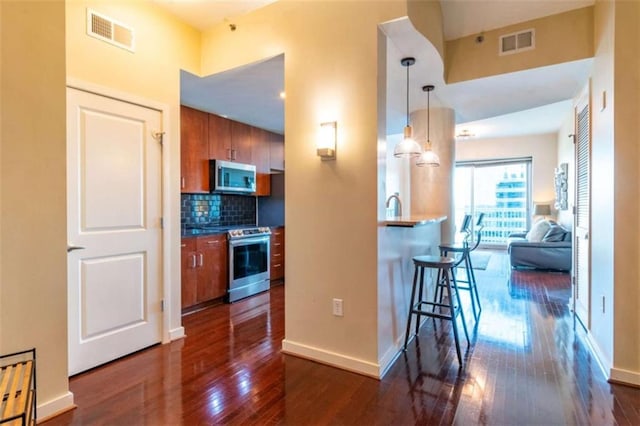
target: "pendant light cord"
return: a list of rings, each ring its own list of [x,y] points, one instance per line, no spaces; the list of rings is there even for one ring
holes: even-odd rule
[[[430,145],[430,91],[427,92],[428,98],[427,118],[427,144]]]
[[[407,72],[406,71],[407,76],[406,81],[406,126],[409,126],[409,66],[406,66]]]

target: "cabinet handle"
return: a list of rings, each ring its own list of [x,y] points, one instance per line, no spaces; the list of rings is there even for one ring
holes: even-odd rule
[[[274,257],[278,256],[282,256],[281,255],[280,253],[275,253],[271,255]]]
[[[232,160],[236,160],[236,151],[235,149],[231,149],[231,158]]]
[[[273,243],[274,246],[279,246],[282,244],[280,243]]]
[[[183,243],[181,244],[181,248],[183,248],[187,246],[185,245],[187,244]]]
[[[181,187],[182,189],[185,188],[186,184],[185,179],[184,177],[181,177]]]
[[[203,264],[203,254],[201,253],[199,253],[199,266],[201,266],[202,268]]]
[[[210,240],[212,241],[208,241],[205,243],[210,244],[218,244],[221,242],[217,240]]]
[[[196,262],[196,255],[194,254],[192,254],[192,268],[194,268],[195,269],[197,265]]]
[[[273,266],[274,268],[281,267],[281,264],[274,264]]]

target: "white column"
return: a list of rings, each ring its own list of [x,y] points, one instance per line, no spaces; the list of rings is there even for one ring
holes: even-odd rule
[[[415,215],[445,215],[449,218],[442,224],[441,234],[443,241],[453,241],[455,232],[454,213],[453,179],[455,156],[455,141],[454,137],[455,127],[454,110],[449,108],[432,108],[430,110],[430,121],[429,132],[433,151],[440,157],[440,167],[425,166],[417,168],[414,161],[411,167],[411,213]],[[410,119],[413,127],[414,138],[423,145],[426,141],[427,125],[427,112],[425,108],[411,113]]]

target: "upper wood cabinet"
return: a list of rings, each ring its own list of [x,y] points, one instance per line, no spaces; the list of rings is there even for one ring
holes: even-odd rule
[[[216,159],[256,165],[256,196],[270,196],[271,179],[269,174],[273,171],[284,171],[284,136],[272,132],[181,105],[181,192],[190,193],[209,192],[209,160]]]
[[[250,165],[252,160],[251,156],[252,142],[251,135],[252,127],[246,124],[224,118],[213,114],[209,114],[208,126],[209,136],[209,158],[229,161],[233,161]]]
[[[256,127],[251,127],[252,150],[252,162],[256,167],[257,174],[256,181],[256,195],[261,196],[267,196],[271,194],[270,163],[270,132]]]
[[[231,160],[241,163],[250,164],[252,160],[251,155],[252,144],[251,133],[252,126],[242,123],[234,121],[231,121],[231,151],[232,155]]]
[[[256,167],[258,173],[270,173],[270,133],[266,130],[254,127],[251,128],[252,150],[251,148],[252,156],[252,162]]]
[[[187,107],[181,105],[181,192],[194,193],[209,192],[209,162],[208,113]]]
[[[279,134],[270,132],[270,169],[274,171],[284,171],[284,136]]]
[[[208,133],[209,157],[210,159],[231,160],[232,153],[231,138],[231,121],[222,117],[212,114],[208,114]]]

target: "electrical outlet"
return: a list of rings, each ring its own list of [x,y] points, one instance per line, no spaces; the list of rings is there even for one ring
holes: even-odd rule
[[[336,316],[343,316],[343,300],[341,299],[334,298],[333,301],[333,315]]]

